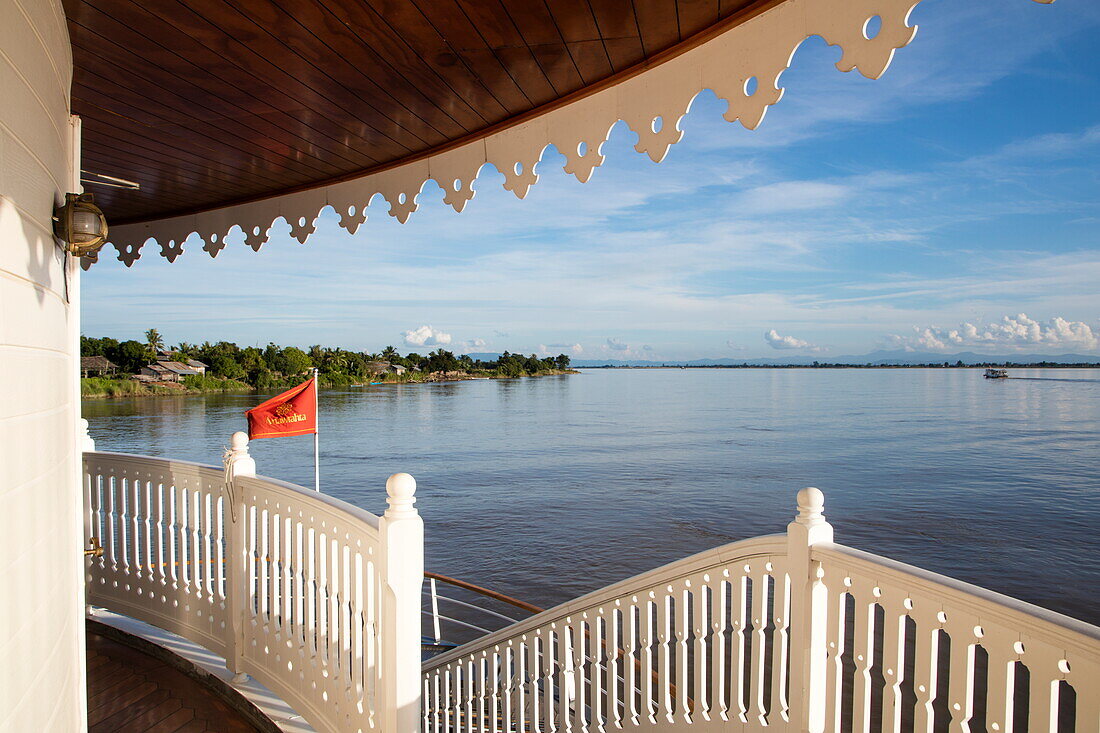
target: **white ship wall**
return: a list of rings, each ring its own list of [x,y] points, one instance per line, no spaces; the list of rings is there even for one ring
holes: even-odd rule
[[[36,732],[77,731],[86,729],[82,532],[76,429],[79,408],[75,360],[79,313],[76,297],[77,268],[69,266],[51,234],[52,207],[73,187],[69,97],[72,63],[64,12],[58,0],[0,0],[0,731]]]

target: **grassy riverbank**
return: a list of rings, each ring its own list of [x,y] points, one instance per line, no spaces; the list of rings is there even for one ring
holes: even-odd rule
[[[144,382],[129,378],[90,377],[81,379],[81,397],[86,398],[106,398],[185,395],[220,393],[277,392],[300,383],[305,378],[300,376],[265,385],[261,390],[241,381],[207,376],[185,377],[184,383]],[[358,382],[347,375],[322,375],[320,381],[322,389],[368,386],[372,384],[408,384],[445,382],[484,379],[506,379],[571,374],[579,374],[576,370],[548,369],[518,377],[499,373],[494,370],[483,370],[428,373],[416,372],[407,372],[403,374],[388,373],[371,378],[370,382]]]
[[[119,397],[183,395],[222,392],[250,392],[254,389],[246,383],[236,380],[202,376],[185,377],[184,383],[156,382],[152,383],[139,381],[131,378],[121,378],[91,377],[81,379],[81,397],[86,398],[108,398]]]

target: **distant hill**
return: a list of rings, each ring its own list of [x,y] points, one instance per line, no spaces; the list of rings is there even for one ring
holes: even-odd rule
[[[1018,364],[1047,363],[1067,364],[1084,363],[1100,363],[1100,355],[1066,354],[1057,355],[1043,354],[1029,354],[999,355],[964,352],[949,354],[926,352],[909,352],[902,350],[880,350],[861,356],[850,355],[840,356],[793,356],[773,358],[738,359],[702,359],[686,361],[665,361],[594,359],[572,359],[572,367],[612,366],[617,367],[702,366],[810,366],[815,362],[826,364],[885,366],[949,363],[953,365],[960,361],[965,365],[1014,363]]]

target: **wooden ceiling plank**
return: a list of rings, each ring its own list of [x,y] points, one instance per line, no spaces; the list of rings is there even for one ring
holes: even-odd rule
[[[631,37],[640,38],[635,10],[631,2],[622,0],[588,0],[588,4],[594,16],[600,35],[602,39]]]
[[[513,79],[524,89],[525,95],[532,107],[547,103],[560,96],[546,74],[545,68],[539,61],[533,49],[522,47],[504,47],[497,49],[493,52],[496,58],[508,65]]]
[[[431,104],[451,118],[465,132],[477,130],[487,122],[474,105],[471,97],[457,92],[429,63],[425,56],[417,52],[395,32],[367,5],[360,0],[327,0],[323,5],[324,11],[347,28],[364,47],[371,49],[378,64],[383,65],[393,74],[405,75],[425,103]]]
[[[171,128],[182,131],[181,138],[214,154],[233,158],[262,156],[267,163],[278,168],[280,173],[294,171],[316,179],[339,174],[340,169],[332,164],[315,160],[309,161],[295,159],[302,154],[293,149],[278,145],[259,135],[248,138],[240,131],[233,132],[211,124],[197,117],[181,119],[181,111],[171,105],[178,102],[168,91],[147,87],[144,92],[123,86],[115,78],[109,79],[85,70],[75,70],[73,98],[90,102],[104,108],[110,108],[126,118],[162,133]],[[117,78],[118,72],[103,67],[101,70]],[[234,124],[222,121],[226,128],[233,128]]]
[[[562,43],[533,46],[530,49],[543,72],[552,84],[555,98],[579,89],[584,86],[584,81],[568,48]]]
[[[162,159],[144,159],[137,155],[129,155],[126,150],[99,144],[84,159],[88,161],[95,161],[96,167],[91,167],[82,163],[83,170],[115,176],[120,164],[125,166],[125,174],[116,176],[144,184],[145,177],[159,177],[173,181],[181,187],[204,188],[221,194],[239,196],[255,187],[268,187],[279,184],[275,182],[260,183],[248,185],[226,179],[211,171],[195,170],[194,166],[176,161],[166,161]]]
[[[248,17],[323,75],[363,100],[369,100],[377,107],[386,109],[389,117],[418,136],[425,146],[434,146],[465,133],[464,129],[443,111],[426,100],[404,76],[392,73],[378,57],[333,16],[311,0],[295,0],[287,7],[279,6],[279,0],[242,3],[238,0],[228,0],[242,14]],[[348,60],[349,56],[357,60],[354,65]]]
[[[302,119],[311,113],[304,109],[286,111],[277,109],[267,101],[246,92],[228,80],[215,77],[204,68],[164,48],[146,36],[90,8],[81,21],[70,20],[70,36],[75,50],[91,43],[93,51],[125,69],[131,69],[161,88],[170,88],[192,104],[215,105],[221,115],[228,118],[265,120],[262,124],[278,126],[278,130],[268,133],[290,145],[295,145],[294,138],[344,159],[352,166],[366,167],[377,162],[358,149],[350,147],[326,131],[305,124]],[[163,64],[154,62],[159,56],[168,60]],[[82,25],[89,19],[95,19],[95,25]],[[193,45],[188,48],[188,56],[196,49]]]
[[[158,38],[168,39],[171,44],[187,47],[189,57],[193,54],[201,56],[201,63],[220,77],[244,79],[247,86],[288,110],[300,109],[304,103],[314,110],[333,108],[332,102],[298,80],[277,65],[254,53],[184,6],[168,1],[151,3],[139,8],[128,0],[72,0],[101,5],[105,13],[123,15],[135,10],[151,15],[132,19],[131,25],[136,28],[154,27]],[[339,126],[343,133],[338,139],[369,140],[372,129],[376,139],[375,155],[382,155],[388,148],[390,156],[406,154],[408,150],[351,113],[335,115],[331,122]]]
[[[686,39],[712,25],[719,19],[719,0],[676,0],[678,21],[681,41]]]
[[[632,0],[638,22],[642,43],[646,56],[651,55],[674,45],[680,40],[676,7],[676,0]]]
[[[519,85],[454,0],[412,0],[437,30],[441,26],[447,29],[446,37],[448,44],[463,62],[505,107],[510,116],[531,109],[532,103]]]
[[[563,40],[568,44],[584,41],[600,40],[602,36],[593,11],[587,0],[542,0]],[[624,15],[621,6],[616,14],[620,16]]]
[[[359,7],[362,0],[330,0],[330,8],[345,10],[349,18],[361,18],[369,14],[377,19],[377,26],[361,23],[357,27],[374,29],[374,35],[392,36],[395,47],[408,49],[408,53],[424,58],[425,64],[443,81],[446,88],[451,89],[489,123],[501,120],[509,114],[508,109],[461,59],[455,51],[415,4],[404,0],[365,0],[362,15],[352,14],[352,9]]]
[[[598,29],[612,67],[617,73],[641,61],[645,57],[632,4],[623,0],[588,0],[588,4],[595,18]]]
[[[609,76],[615,71],[605,47],[593,12],[587,0],[556,0],[553,4],[546,4],[552,15],[552,20],[564,41],[584,84],[589,84]]]
[[[356,109],[360,117],[371,118],[373,127],[405,148],[407,153],[416,152],[430,146],[441,138],[438,132],[411,115],[398,120],[400,110],[386,105],[385,92],[373,85],[359,86],[357,77],[338,72],[346,70],[338,68],[339,58],[319,60],[317,54],[321,49],[302,38],[308,32],[292,18],[281,12],[273,12],[269,0],[255,0],[246,8],[241,8],[231,0],[187,0],[189,6],[200,15],[222,27],[252,53],[266,59],[277,59],[280,67],[330,100]]]
[[[176,206],[186,205],[193,197],[195,189],[192,183],[181,183],[172,180],[170,176],[164,175],[164,171],[148,170],[144,180],[143,189],[148,199],[158,202],[170,202]],[[132,191],[85,182],[85,189],[96,194],[97,202],[108,215],[112,210],[110,204],[103,202],[116,192],[123,197]],[[91,164],[93,170],[107,162],[93,155],[88,157],[87,162]],[[210,193],[220,198],[226,192],[210,190]]]
[[[746,8],[751,5],[754,4],[755,0],[719,0],[719,17],[724,18]]]
[[[160,60],[166,70],[186,78],[207,79],[212,91],[220,84],[228,85],[229,93],[240,92],[239,104],[257,113],[268,110],[279,111],[294,121],[286,124],[314,130],[328,137],[345,150],[358,150],[363,147],[360,132],[341,118],[335,121],[317,113],[320,99],[294,98],[276,85],[265,83],[253,74],[226,62],[223,54],[217,54],[193,37],[183,35],[173,26],[168,25],[163,19],[130,2],[113,2],[110,17],[117,20],[116,25],[104,28],[91,23],[98,17],[108,17],[88,3],[83,1],[80,6],[88,11],[78,16],[81,23],[114,37],[123,29],[130,30],[129,34],[119,36],[120,41],[154,44],[146,54],[156,57],[161,48],[166,57]],[[173,39],[169,47],[161,46],[159,39]],[[352,148],[348,141],[360,141],[358,148]],[[376,159],[361,152],[359,156]],[[211,74],[210,69],[217,69],[217,75]]]
[[[550,11],[542,0],[500,0],[504,12],[518,30],[523,43],[531,52],[557,96],[579,88],[584,83],[582,74],[571,55]]]
[[[358,139],[371,140],[376,151],[375,156],[385,160],[391,160],[421,148],[423,142],[400,127],[395,121],[362,100],[355,100],[342,88],[317,74],[308,64],[291,54],[269,34],[235,11],[224,10],[214,23],[200,12],[204,7],[203,2],[191,2],[186,6],[171,0],[163,0],[148,6],[151,11],[175,21],[183,33],[197,39],[222,58],[222,64],[236,64],[266,84],[283,87],[289,93],[310,101],[317,109],[330,110],[335,119],[346,118],[357,122],[351,130]],[[99,2],[110,2],[115,0],[92,0]]]
[[[610,62],[609,53],[602,39],[570,42],[567,47],[577,67],[582,70],[582,86],[590,84],[610,76],[614,71]]]
[[[84,40],[74,38],[73,48],[82,50],[85,59],[101,59],[102,63],[95,63],[96,72],[103,77],[138,94],[140,99],[156,99],[166,110],[165,115],[186,126],[193,121],[200,121],[277,154],[282,150],[294,150],[309,157],[304,161],[320,171],[330,168],[343,171],[372,164],[362,160],[362,155],[351,161],[338,152],[288,132],[266,118],[253,115],[228,101],[224,95],[205,93],[203,89],[192,84],[185,78],[172,83],[173,76],[106,40],[90,44],[91,48],[83,48]],[[148,97],[140,97],[143,88],[156,91]]]
[[[209,177],[213,181],[220,180],[244,187],[259,188],[277,184],[283,179],[266,171],[255,173],[231,164],[215,156],[205,155],[199,151],[189,148],[180,149],[161,136],[151,137],[118,125],[118,118],[112,115],[108,116],[99,108],[92,108],[82,118],[82,137],[89,141],[90,148],[103,147],[113,150],[123,146],[150,164],[159,162],[166,166],[185,165]],[[149,128],[139,128],[144,132]],[[101,171],[112,175],[111,171]]]
[[[643,58],[640,38],[635,37],[604,39],[603,43],[608,55],[617,73],[638,63],[637,59]]]

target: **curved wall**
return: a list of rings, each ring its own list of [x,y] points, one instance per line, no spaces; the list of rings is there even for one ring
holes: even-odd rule
[[[77,269],[67,262],[51,233],[52,206],[73,188],[72,137],[69,104],[72,63],[63,8],[58,0],[0,0],[0,293],[0,731],[72,731],[86,728],[82,531],[76,426],[79,409],[75,362],[79,312],[76,299]]]

